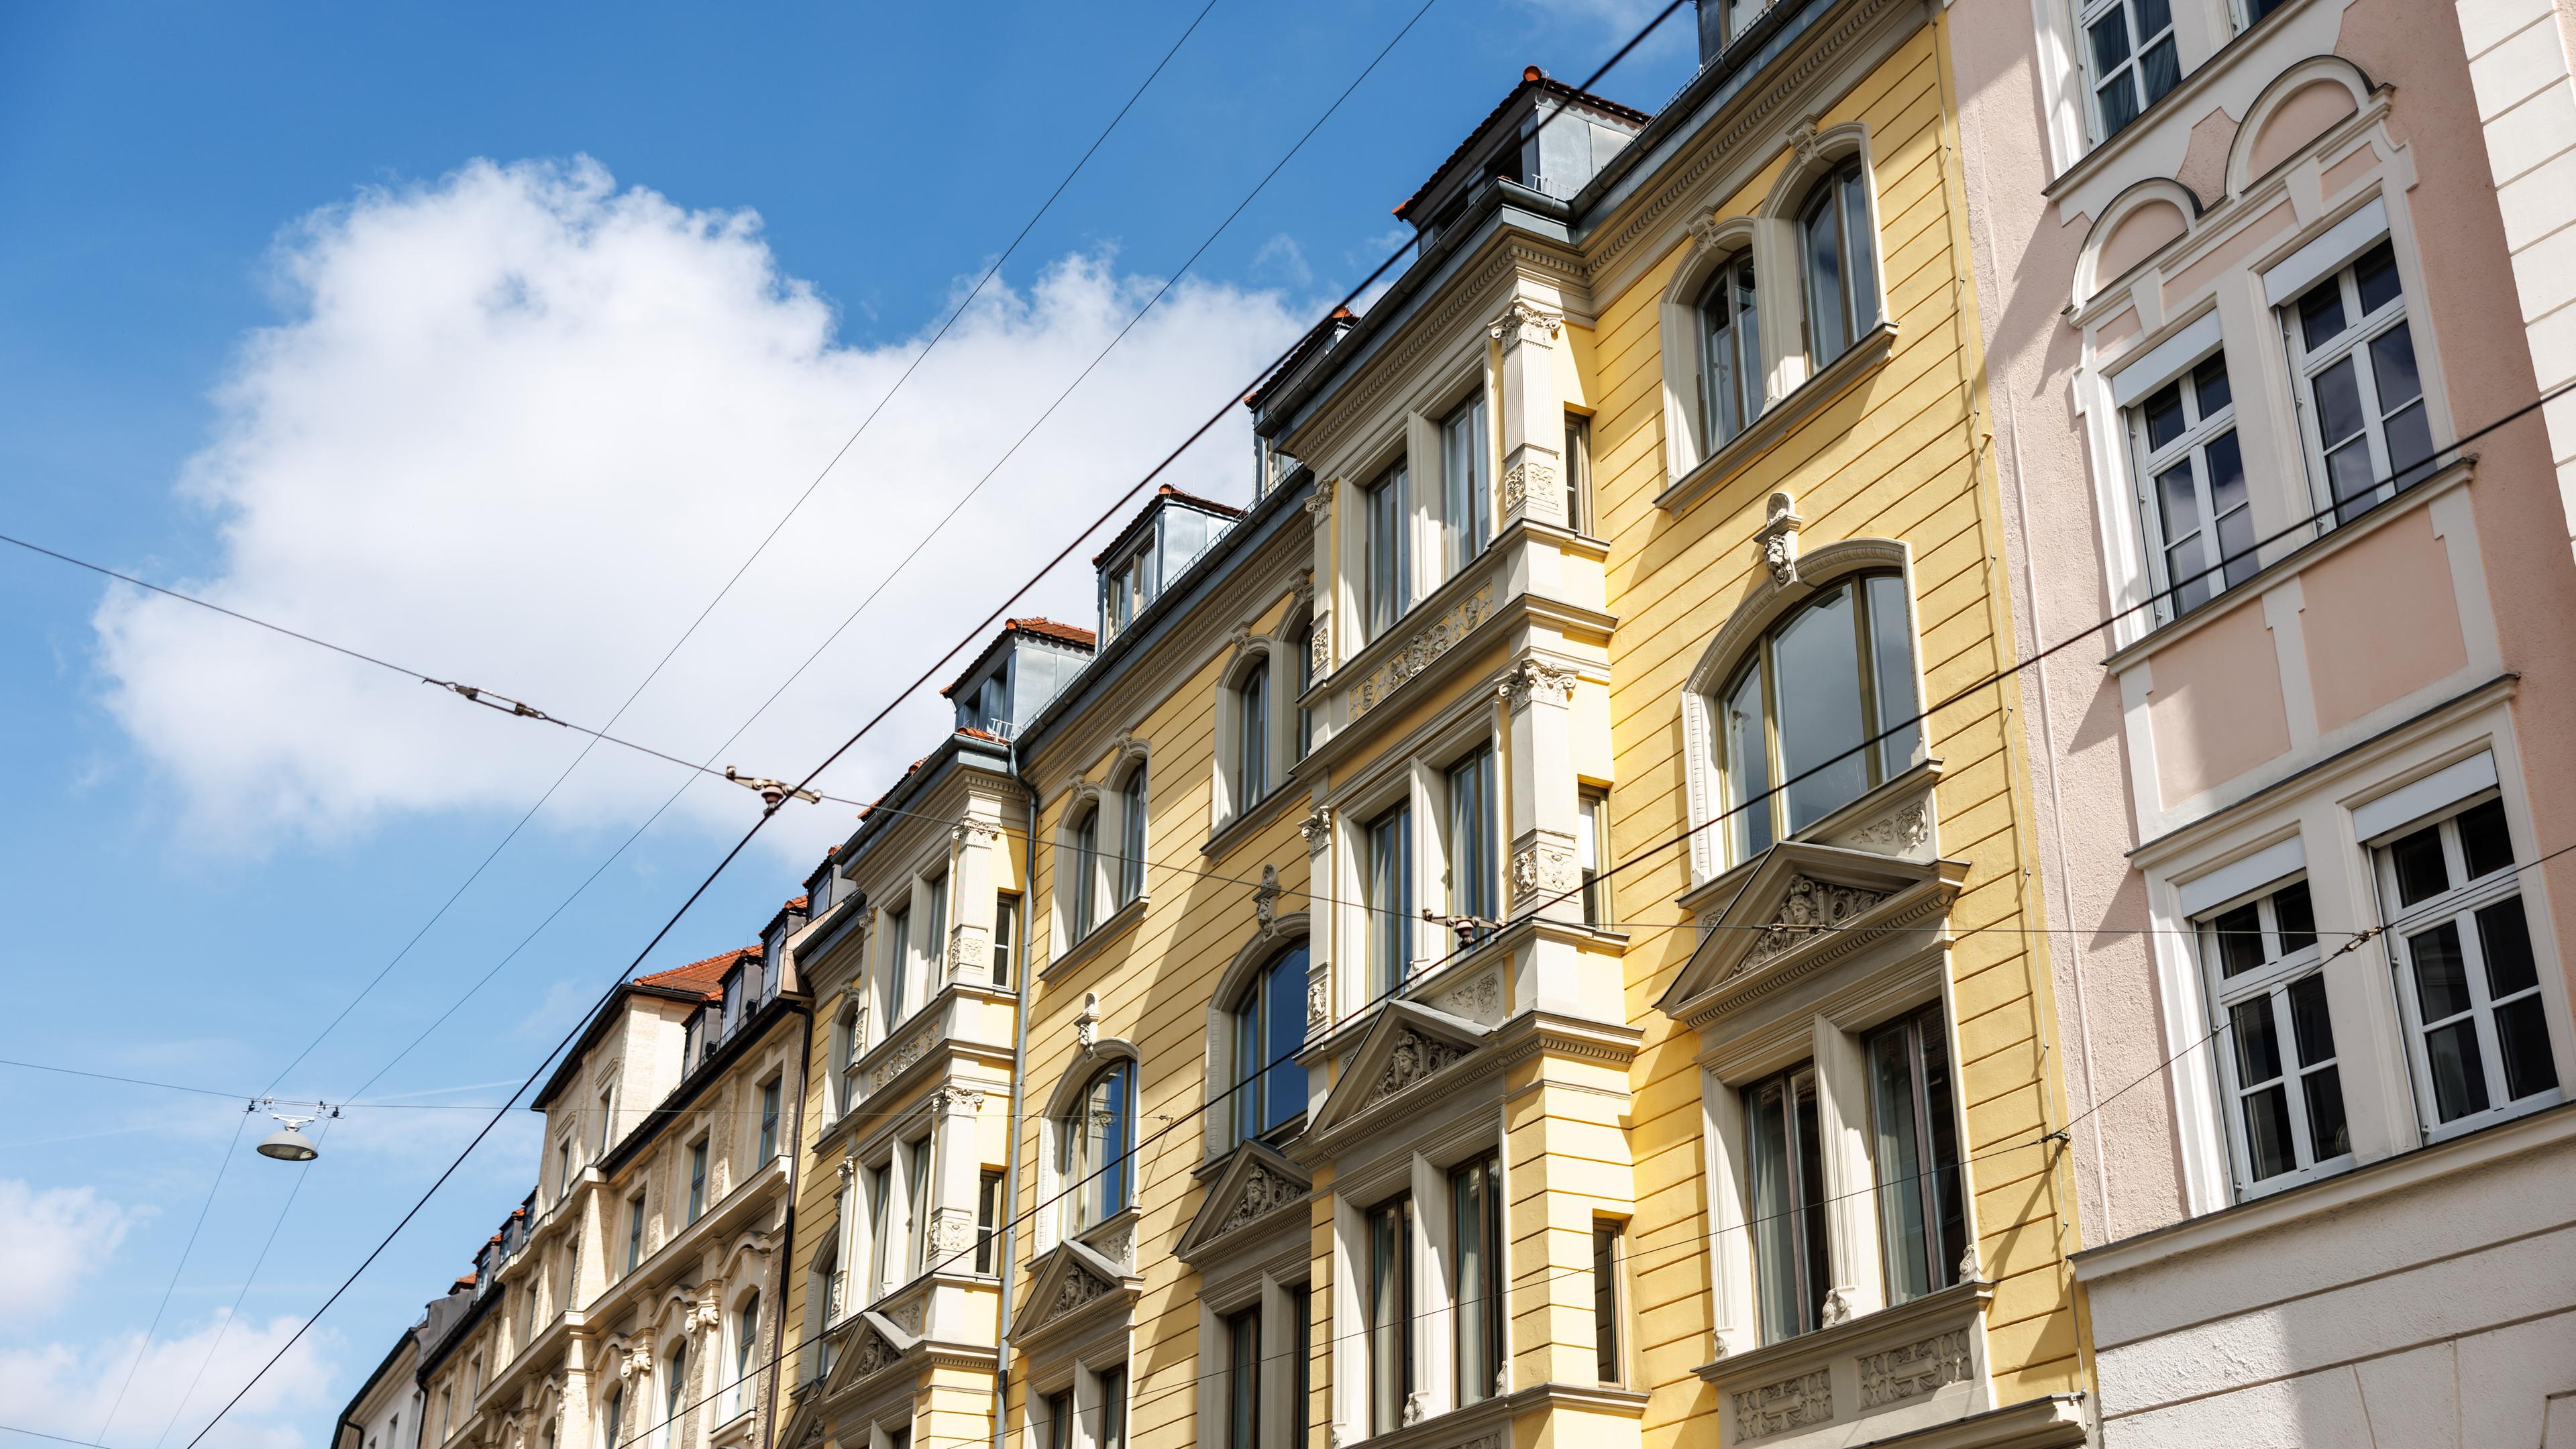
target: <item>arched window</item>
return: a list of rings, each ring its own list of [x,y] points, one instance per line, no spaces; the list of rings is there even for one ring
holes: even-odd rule
[[[662,1414],[654,1429],[653,1440],[658,1449],[667,1449],[679,1440],[678,1423],[688,1402],[686,1394],[687,1349],[685,1339],[673,1343],[667,1352],[663,1391]]]
[[[1808,356],[1811,369],[1822,369],[1878,323],[1875,247],[1866,174],[1858,157],[1846,160],[1815,185],[1798,216],[1798,238],[1806,295]]]
[[[1910,766],[1920,737],[1911,624],[1903,578],[1893,573],[1837,579],[1771,627],[1713,701],[1717,718],[1717,747],[1724,775],[1731,859],[1739,862],[1809,825]],[[1860,746],[1884,730],[1888,736],[1865,749]]]
[[[1072,883],[1070,895],[1071,936],[1077,941],[1087,935],[1096,923],[1096,898],[1099,839],[1099,812],[1096,804],[1082,807],[1072,830]]]
[[[1711,452],[1735,436],[1760,413],[1764,394],[1764,372],[1757,320],[1754,261],[1748,252],[1720,265],[1703,290],[1697,304],[1701,344],[1700,380],[1704,452]]]
[[[1268,666],[1266,662],[1254,666],[1244,677],[1237,690],[1237,757],[1234,805],[1238,816],[1268,792]]]
[[[1297,1117],[1307,1106],[1306,1072],[1292,1057],[1303,1043],[1308,951],[1302,944],[1273,958],[1225,1009],[1233,1018],[1231,1117],[1235,1142],[1262,1135]]]
[[[1147,772],[1141,763],[1127,777],[1120,794],[1120,857],[1118,863],[1118,905],[1123,906],[1136,900],[1142,893],[1145,879]]]
[[[618,1449],[623,1440],[624,1396],[621,1384],[611,1389],[607,1400],[603,1417],[603,1449]]]
[[[1070,1193],[1072,1231],[1079,1233],[1122,1212],[1129,1204],[1130,1156],[1134,1147],[1134,1063],[1123,1057],[1094,1076],[1077,1101],[1075,1118],[1065,1124],[1062,1165],[1065,1189]]]
[[[1314,686],[1318,622],[1309,617],[1293,635],[1297,651],[1296,677],[1299,699],[1303,698]],[[1312,748],[1312,713],[1300,704],[1296,712],[1295,760],[1303,760]]]

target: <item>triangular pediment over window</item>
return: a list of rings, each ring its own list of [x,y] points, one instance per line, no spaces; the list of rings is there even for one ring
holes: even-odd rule
[[[1302,1224],[1306,1217],[1289,1211],[1305,1203],[1312,1184],[1308,1174],[1268,1144],[1255,1140],[1237,1147],[1210,1185],[1200,1208],[1176,1245],[1174,1256],[1191,1264],[1217,1243],[1257,1223],[1267,1226],[1290,1219]]]
[[[1033,1267],[1029,1289],[1015,1334],[1021,1345],[1029,1345],[1079,1323],[1112,1313],[1123,1318],[1141,1289],[1142,1279],[1123,1274],[1118,1265],[1077,1239],[1066,1239],[1042,1256]]]
[[[886,1372],[909,1359],[924,1340],[907,1332],[875,1311],[863,1311],[842,1333],[847,1334],[836,1352],[825,1390],[827,1396],[838,1397],[843,1391]]]
[[[1363,1116],[1416,1096],[1457,1066],[1492,1034],[1491,1027],[1402,999],[1389,1002],[1347,1058],[1309,1130],[1312,1137],[1330,1133]]]
[[[1894,938],[1931,945],[1967,870],[1964,861],[1915,862],[1873,851],[1803,842],[1785,842],[1773,847],[1754,869],[1720,916],[1708,922],[1694,954],[1656,1005],[1667,1014],[1693,1026]]]

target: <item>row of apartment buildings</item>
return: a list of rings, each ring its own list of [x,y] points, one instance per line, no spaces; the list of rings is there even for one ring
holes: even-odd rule
[[[1164,489],[1100,556],[1097,627],[1014,619],[948,690],[957,719],[744,949],[635,981],[597,1016],[534,1103],[547,1123],[535,1188],[349,1405],[337,1449],[1162,1449],[1216,1446],[2508,1444],[2576,1442],[2576,1117],[2569,981],[2576,833],[2576,400],[2525,410],[2576,373],[2576,29],[2545,0],[1783,0],[1710,4],[1695,78],[1653,115],[1529,73],[1401,208],[1419,248],[1384,297],[1323,324],[1252,396],[1260,473],[1241,509]]]

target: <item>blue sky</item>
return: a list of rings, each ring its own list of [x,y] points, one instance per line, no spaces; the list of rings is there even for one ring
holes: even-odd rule
[[[737,19],[679,7],[8,7],[0,22],[0,528],[588,721],[604,720],[794,498],[1197,10],[1187,1],[1111,7],[801,7]],[[263,1089],[410,937],[577,752],[579,740],[7,550],[0,571],[0,913],[14,997],[0,1056],[250,1093]],[[682,782],[670,767],[599,752],[371,996],[277,1087],[282,1096],[402,1098],[430,1106],[351,1111],[306,1170],[250,1156],[239,1103],[0,1067],[21,1106],[0,1159],[0,1422],[91,1440],[120,1449],[180,1443],[358,1259],[481,1121],[455,1104],[495,1101],[531,1067],[752,816],[751,796],[698,784],[418,1051],[394,1056],[541,921]],[[1278,8],[1223,0],[959,328],[619,727],[685,756],[714,752],[988,468],[1414,9],[1341,0]],[[1398,203],[1532,62],[1577,79],[1624,36],[1634,5],[1442,2],[1116,353],[718,761],[793,775],[875,709],[1384,252]],[[357,1380],[526,1189],[534,1138],[518,1121],[491,1139],[215,1443],[318,1446]],[[835,804],[799,814],[741,860],[646,965],[651,970],[745,941],[850,817]],[[825,785],[866,799],[940,728],[937,702],[916,700]],[[1682,80],[1689,32],[1677,24],[1601,89],[1651,109]],[[1244,489],[1240,432],[1211,439],[1175,478],[1232,496]],[[221,1162],[229,1164],[139,1373],[132,1368]],[[1025,606],[1085,618],[1086,579],[1061,577]],[[303,1187],[265,1264],[243,1287],[300,1171]]]

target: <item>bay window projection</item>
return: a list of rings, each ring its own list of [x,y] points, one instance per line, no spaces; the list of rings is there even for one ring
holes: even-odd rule
[[[1261,969],[1230,1008],[1234,1020],[1233,1079],[1229,1084],[1234,1140],[1238,1142],[1265,1135],[1302,1114],[1308,1104],[1306,1071],[1293,1059],[1304,1038],[1304,1008],[1309,956],[1304,946],[1285,951]]]
[[[1954,1283],[1968,1244],[1953,1084],[1942,1009],[1936,1002],[1871,1033],[1864,1046],[1868,1063],[1873,1162],[1887,1300],[1891,1305],[1920,1297]]]
[[[1762,409],[1765,376],[1756,310],[1755,267],[1749,252],[1722,264],[1703,290],[1697,304],[1700,333],[1700,375],[1703,453],[1713,452],[1757,418]]]
[[[1502,1256],[1501,1179],[1498,1156],[1488,1153],[1453,1168],[1448,1175],[1451,1201],[1454,1262],[1456,1404],[1476,1403],[1500,1391],[1498,1377],[1502,1368],[1507,1304]]]
[[[2238,1182],[2251,1189],[2270,1190],[2350,1157],[2351,1145],[2309,885],[2301,878],[2204,917],[2195,923],[2215,1024],[2228,1038],[2218,1057]]]
[[[1491,522],[1486,434],[1487,407],[1482,391],[1443,419],[1439,425],[1442,459],[1446,575],[1454,576],[1480,556],[1488,540]]]
[[[1893,573],[1853,577],[1826,587],[1769,631],[1713,703],[1726,797],[1719,807],[1733,812],[1725,828],[1735,862],[1745,861],[1777,840],[1797,832],[1910,767],[1920,742],[1911,624],[1903,580]]]
[[[2258,572],[2253,521],[2232,404],[2232,391],[2223,354],[2214,354],[2143,400],[2130,414],[2146,532],[2157,576],[2159,617],[2169,621],[2207,603],[2221,591],[2244,584]]]
[[[1370,1433],[1386,1433],[1404,1425],[1404,1405],[1416,1386],[1412,1331],[1414,1300],[1412,1200],[1401,1195],[1369,1211],[1367,1222],[1368,1275],[1366,1301],[1367,1396]]]
[[[1407,501],[1407,468],[1399,461],[1366,490],[1363,500],[1364,551],[1363,610],[1370,639],[1392,627],[1409,608],[1411,583],[1410,512]]]
[[[1078,942],[1096,926],[1096,894],[1098,873],[1099,809],[1093,806],[1083,809],[1073,828],[1073,844],[1069,866],[1073,873],[1070,892],[1071,938]]]
[[[1816,185],[1798,219],[1798,233],[1806,291],[1808,357],[1811,369],[1820,370],[1879,324],[1874,232],[1871,224],[1867,174],[1857,157],[1845,161]]]
[[[2382,241],[2344,268],[2314,285],[2283,311],[2283,325],[2303,395],[2303,424],[2312,467],[2319,469],[2337,522],[2346,522],[2431,475],[2434,446],[2392,244]]]
[[[2545,1018],[2538,969],[2503,804],[2493,796],[2440,821],[2418,827],[2381,846],[2376,853],[2382,908],[2398,941],[2400,1001],[2410,1035],[2416,1085],[2436,1131],[2539,1107],[2559,1099],[2559,1082]]]
[[[1745,1089],[1746,1133],[1745,1202],[1763,1342],[1781,1341],[1821,1327],[1824,1300],[1831,1287],[1819,1112],[1813,1065],[1804,1064]]]
[[[1382,814],[1367,827],[1364,900],[1369,913],[1367,925],[1369,987],[1373,997],[1391,994],[1408,972],[1414,902],[1412,852],[1413,834],[1410,808],[1400,805]]]
[[[1118,862],[1118,904],[1122,907],[1137,900],[1143,893],[1146,871],[1148,781],[1145,766],[1139,765],[1130,772],[1122,788],[1120,798],[1120,858]]]
[[[1060,1165],[1071,1208],[1072,1230],[1078,1234],[1105,1221],[1127,1208],[1134,1123],[1134,1063],[1123,1058],[1094,1076],[1079,1100],[1076,1120],[1067,1124]]]
[[[1224,1449],[1261,1449],[1259,1400],[1261,1316],[1257,1306],[1225,1317],[1226,1356]]]
[[[2181,79],[2178,51],[2173,27],[2171,0],[2079,0],[2079,24],[2084,37],[2079,46],[2088,61],[2094,98],[2097,142],[2108,140],[2175,87]]]
[[[1452,915],[1486,921],[1499,921],[1500,863],[1498,858],[1495,756],[1491,745],[1482,746],[1446,772],[1447,795],[1450,908]],[[1486,934],[1481,927],[1462,933],[1462,941],[1471,944]]]
[[[1268,666],[1266,662],[1253,666],[1236,690],[1237,726],[1237,757],[1235,774],[1234,807],[1238,816],[1268,793]]]

